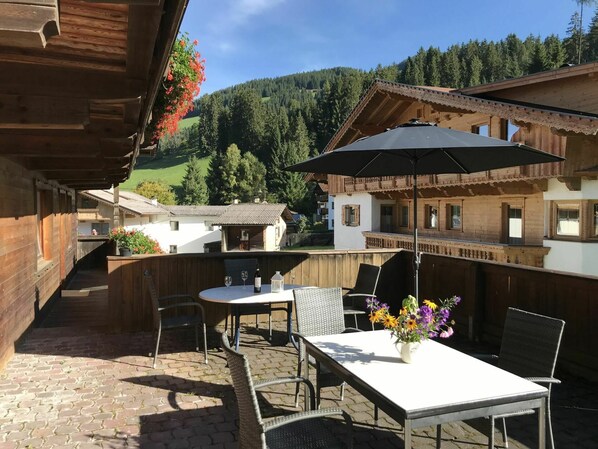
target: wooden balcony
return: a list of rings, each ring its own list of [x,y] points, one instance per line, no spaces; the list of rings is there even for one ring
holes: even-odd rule
[[[89,221],[105,219],[106,217],[101,216],[99,212],[99,208],[90,208],[88,209],[78,209],[77,213],[77,217],[79,221]]]
[[[427,253],[481,260],[518,264],[540,268],[543,268],[543,257],[549,252],[550,248],[535,246],[511,246],[503,244],[498,244],[457,240],[418,237],[418,250]],[[413,236],[409,234],[403,234],[372,232],[363,232],[366,239],[366,248],[370,249],[379,248],[385,248],[413,250]]]

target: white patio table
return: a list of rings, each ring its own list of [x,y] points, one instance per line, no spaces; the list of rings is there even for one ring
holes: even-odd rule
[[[293,289],[306,287],[299,285],[284,285],[284,290],[280,292],[272,293],[270,284],[262,284],[261,293],[253,293],[253,285],[244,286],[240,285],[225,287],[218,287],[204,290],[199,293],[199,298],[206,301],[211,302],[230,305],[235,322],[234,326],[235,330],[234,338],[235,342],[235,349],[238,351],[240,337],[240,312],[243,305],[262,304],[286,303],[287,311],[287,331],[289,342],[294,344],[292,334],[292,304],[294,299],[293,294]]]
[[[545,449],[545,403],[548,393],[546,388],[472,357],[432,340],[424,342],[418,351],[416,361],[411,364],[403,363],[387,330],[374,331],[305,338],[306,352],[327,367],[404,427],[405,448],[412,448],[412,428],[437,425],[437,448],[440,448],[441,424],[446,423],[528,409],[538,409],[538,449]],[[308,376],[309,357],[305,357],[304,373]]]

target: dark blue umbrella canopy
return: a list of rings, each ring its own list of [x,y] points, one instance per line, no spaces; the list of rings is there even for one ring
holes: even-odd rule
[[[463,173],[470,173],[501,168],[540,163],[562,161],[563,158],[536,149],[526,145],[435,126],[431,124],[414,121],[372,136],[366,137],[340,148],[286,168],[291,171],[335,174],[356,177],[366,177]]]
[[[413,120],[408,123],[375,135],[363,138],[343,147],[285,168],[290,171],[333,174],[355,177],[370,177],[412,175],[414,180],[413,186],[414,210],[417,210],[417,175],[468,173],[539,163],[560,162],[563,158],[536,149],[526,145],[478,135],[472,133],[437,127],[436,125]],[[417,240],[417,212],[414,216],[414,296],[418,299],[418,274],[420,263]]]

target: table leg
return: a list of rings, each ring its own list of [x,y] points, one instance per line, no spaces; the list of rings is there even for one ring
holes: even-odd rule
[[[304,364],[303,369],[303,376],[307,379],[309,379],[309,354],[305,351],[303,363]],[[304,385],[304,411],[310,410],[309,397],[310,393],[308,388],[307,385]],[[316,407],[317,409],[317,404]]]
[[[439,424],[437,425],[436,443],[436,449],[441,449],[441,440],[442,428],[441,424]]]
[[[538,434],[539,432],[538,439],[539,437],[538,444],[538,449],[545,449],[546,445],[546,415],[545,417],[546,411],[546,398],[543,398],[537,414],[538,416]]]
[[[235,321],[235,349],[238,353],[239,346],[240,334],[240,307],[236,306],[234,309]]]
[[[411,420],[407,419],[406,418],[404,425],[404,448],[407,449],[411,449],[412,447],[412,425]]]

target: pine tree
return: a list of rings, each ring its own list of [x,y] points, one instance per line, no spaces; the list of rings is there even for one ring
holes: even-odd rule
[[[434,47],[430,47],[426,53],[424,71],[425,84],[429,86],[441,86],[441,76],[440,69],[441,53],[439,49]]]
[[[544,41],[544,45],[546,49],[546,53],[548,65],[548,69],[553,69],[561,67],[565,61],[565,53],[562,42],[557,36],[553,34],[547,37]]]
[[[586,34],[587,50],[586,61],[590,62],[598,60],[598,9],[592,19],[590,23],[587,35]]]
[[[264,131],[264,121],[265,111],[261,99],[254,90],[246,89],[239,89],[234,96],[230,108],[229,144],[235,143],[238,147],[250,152],[262,159],[262,142]]]
[[[222,205],[227,204],[231,204],[237,197],[238,178],[237,180],[239,163],[241,158],[241,153],[237,145],[231,144],[224,153],[220,153],[216,152],[211,159],[206,178],[206,183],[208,187],[208,194],[210,204]]]
[[[266,186],[266,169],[263,163],[258,160],[256,156],[246,151],[239,161],[236,177],[238,181],[236,193],[238,198],[243,202],[252,202],[257,198],[261,200],[265,198],[267,193]]]
[[[535,45],[531,55],[530,62],[528,68],[528,73],[535,73],[547,70],[550,68],[550,64],[548,60],[545,46],[541,42],[537,41]]]
[[[208,201],[208,194],[206,182],[201,172],[201,167],[200,160],[193,156],[192,155],[187,165],[185,175],[181,183],[182,189],[181,197],[179,203],[187,205],[197,205],[206,204]]]
[[[579,13],[575,12],[571,17],[567,31],[567,37],[564,39],[563,44],[566,56],[566,62],[573,64],[577,63],[582,52],[581,46],[582,42],[581,34],[583,31],[581,25],[581,19]]]
[[[200,98],[198,103],[199,115],[199,154],[206,156],[217,150],[219,146],[219,123],[223,108],[221,94],[215,93],[210,95],[206,95]]]
[[[461,66],[459,58],[459,48],[457,45],[453,45],[445,52],[441,55],[441,74],[442,80],[441,85],[447,87],[459,88],[462,87],[461,74]]]

